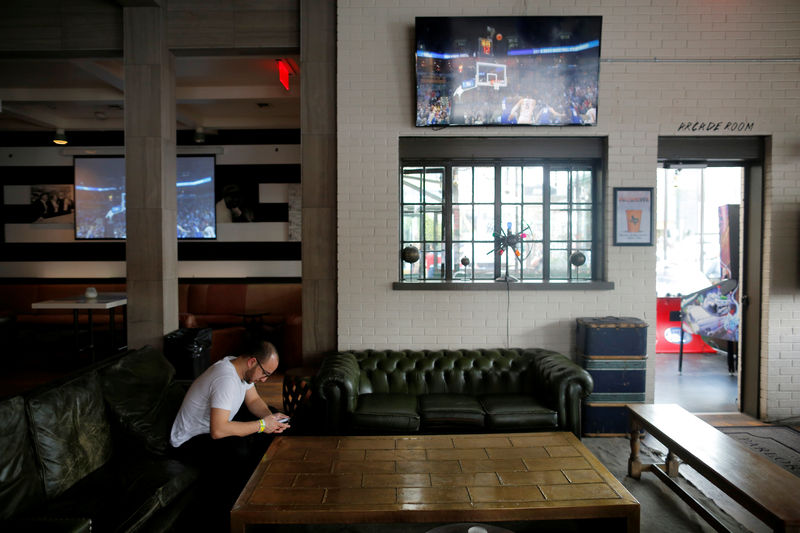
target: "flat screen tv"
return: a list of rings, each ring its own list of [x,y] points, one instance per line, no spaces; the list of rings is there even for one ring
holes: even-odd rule
[[[76,157],[74,161],[75,181],[75,206],[76,220],[75,233],[77,239],[124,239],[126,235],[126,215],[125,163],[123,157]],[[214,188],[214,156],[182,156],[177,158],[176,167],[177,207],[177,234],[179,239],[216,239]]]
[[[536,17],[522,16],[518,17],[417,17],[415,27],[416,95],[416,127],[464,126],[546,126],[595,125],[597,120],[598,84],[602,16],[566,16]]]

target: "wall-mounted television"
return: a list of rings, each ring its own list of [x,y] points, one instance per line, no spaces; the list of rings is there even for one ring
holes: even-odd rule
[[[124,239],[126,235],[126,215],[125,163],[123,157],[75,157],[74,162],[75,184],[75,239]],[[216,239],[216,229],[214,186],[214,156],[179,156],[176,163],[177,209],[177,234],[179,239]]]
[[[417,17],[415,27],[416,89],[416,127],[467,126],[546,126],[595,125],[597,121],[598,86],[602,16],[517,16],[511,17]]]

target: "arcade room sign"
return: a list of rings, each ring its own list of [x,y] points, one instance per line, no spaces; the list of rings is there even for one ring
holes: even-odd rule
[[[680,122],[677,132],[717,132],[748,132],[753,130],[754,126],[754,122],[747,122],[741,121],[737,122],[725,121],[710,122],[698,121]]]

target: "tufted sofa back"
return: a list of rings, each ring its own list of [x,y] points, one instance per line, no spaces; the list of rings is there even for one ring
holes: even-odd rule
[[[528,374],[533,358],[530,351],[524,352],[520,349],[467,349],[463,350],[381,351],[370,350],[353,352],[360,369],[358,394],[381,393],[399,393],[416,395],[439,393],[450,393],[474,395],[500,393],[527,393],[531,383]]]

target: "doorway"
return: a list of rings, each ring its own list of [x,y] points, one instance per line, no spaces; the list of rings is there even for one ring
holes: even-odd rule
[[[727,342],[702,341],[712,350],[684,356],[683,372],[678,372],[678,354],[661,356],[662,365],[655,364],[655,402],[683,403],[691,412],[719,412],[740,411],[755,418],[759,418],[762,244],[764,155],[769,146],[769,138],[755,136],[707,137],[660,137],[658,143],[659,180],[665,191],[657,196],[657,207],[680,221],[673,224],[678,237],[685,237],[684,248],[679,248],[677,257],[670,253],[669,242],[661,241],[675,236],[665,234],[669,224],[659,219],[657,252],[660,272],[667,267],[661,260],[676,259],[682,269],[691,264],[691,273],[686,274],[687,287],[679,289],[682,294],[707,280],[709,285],[718,278],[736,278],[736,291],[727,302],[728,309],[737,308],[739,315],[739,338],[734,347],[738,356],[730,373],[727,364]],[[720,206],[734,206],[738,197],[739,215],[732,209],[725,209],[725,218],[739,222],[739,235],[727,238],[728,248],[720,247]],[[669,186],[692,199],[682,211],[678,211],[680,198],[670,201]],[[657,283],[659,294],[676,296],[674,287],[666,288],[663,280]],[[693,224],[689,235],[680,234],[685,231]],[[722,233],[736,229],[724,226]],[[729,246],[738,243],[738,252]],[[676,332],[680,334],[682,319]]]
[[[746,169],[742,164],[711,164],[704,162],[664,162],[657,171],[656,217],[657,239],[657,282],[656,403],[676,403],[692,412],[737,412],[739,395],[736,359],[740,334],[740,292],[739,288],[741,259],[740,230],[744,216],[743,194]]]

